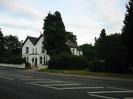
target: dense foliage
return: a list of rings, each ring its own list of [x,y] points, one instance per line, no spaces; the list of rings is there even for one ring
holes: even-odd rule
[[[44,21],[44,25],[43,30],[44,28],[43,36],[44,34],[44,39],[43,46],[44,44],[44,49],[46,49],[48,54],[51,56],[53,56],[63,53],[70,53],[70,51],[66,44],[66,40],[67,41],[65,36],[65,32],[66,32],[64,24],[62,20],[61,15],[57,10],[54,14],[49,13],[47,17],[46,17]]]
[[[21,54],[21,43],[16,36],[8,35],[10,36],[3,36],[2,31],[0,31],[0,63],[16,64],[20,64],[26,62],[24,61],[26,60],[22,59]]]
[[[124,25],[122,31],[122,41],[124,45],[125,49],[126,56],[127,60],[127,67],[128,67],[133,69],[133,60],[132,56],[133,48],[133,0],[129,0],[129,2],[127,6],[126,5],[127,11],[127,12],[125,16]]]
[[[76,56],[68,54],[61,54],[63,55],[59,55],[52,57],[48,64],[48,68],[51,69],[86,69],[88,66],[88,61],[86,60],[87,59],[82,56]]]
[[[66,41],[67,40],[69,40],[75,43],[78,41],[76,41],[77,39],[75,34],[74,36],[72,32],[65,32]]]
[[[21,44],[22,44],[18,39],[16,36],[8,35],[10,36],[5,36],[4,39],[5,43],[4,41],[4,46],[6,50],[6,55],[14,56],[19,57],[21,57]]]
[[[0,57],[2,57],[4,52],[4,39],[1,29],[0,30]]]
[[[84,44],[80,46],[81,49],[83,53],[83,56],[87,58],[89,62],[90,61],[93,60],[95,56],[95,50],[93,45],[91,44]]]

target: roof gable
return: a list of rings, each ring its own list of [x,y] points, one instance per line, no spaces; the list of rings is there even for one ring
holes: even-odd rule
[[[28,37],[29,39],[32,43],[34,45],[38,38],[34,37]]]
[[[78,48],[76,47],[78,47],[77,43],[70,41],[72,40],[67,40],[66,44],[70,47]]]
[[[27,37],[23,43],[22,46],[25,44],[28,39],[30,40],[33,45],[37,44],[37,43],[42,36],[42,34],[38,37],[40,38],[28,36]]]

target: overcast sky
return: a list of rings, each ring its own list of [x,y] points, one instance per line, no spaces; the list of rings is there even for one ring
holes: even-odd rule
[[[2,28],[2,31],[4,35],[10,35],[8,34],[19,36],[17,37],[21,40],[26,40],[24,39],[28,36],[33,36],[38,37],[42,31],[43,23],[43,19],[47,16],[48,12],[54,13],[55,11],[59,11],[61,14],[67,31],[73,32],[77,37],[78,46],[79,45],[86,43],[94,43],[94,38],[99,36],[101,30],[105,27],[107,34],[116,33],[120,33],[123,24],[124,16],[126,12],[126,8],[125,6],[128,2],[130,0],[0,0],[0,28]]]

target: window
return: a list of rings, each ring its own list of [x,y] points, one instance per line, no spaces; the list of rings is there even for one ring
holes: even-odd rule
[[[42,64],[42,57],[40,57],[40,64]]]
[[[34,55],[34,49],[33,47],[32,52]]]
[[[37,49],[36,47],[36,52],[35,52],[37,55]]]
[[[44,65],[46,61],[45,60],[45,56],[44,59]]]
[[[75,51],[74,48],[72,51],[74,52],[72,52],[74,55]]]
[[[26,47],[26,54],[29,54],[29,47]]]
[[[34,62],[34,56],[32,59],[32,62]]]

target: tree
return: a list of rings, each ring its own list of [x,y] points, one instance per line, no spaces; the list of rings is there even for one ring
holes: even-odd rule
[[[1,29],[0,30],[0,57],[2,57],[4,53],[4,39]]]
[[[95,53],[94,46],[91,45],[93,44],[84,44],[80,46],[80,47],[83,52],[83,56],[84,56],[90,61],[92,61],[94,59]]]
[[[109,71],[114,72],[124,73],[128,71],[128,69],[125,63],[125,59],[126,61],[125,57],[125,53],[123,53],[124,48],[121,42],[121,35],[117,33],[113,34],[107,36],[107,40],[106,41],[108,50],[107,51],[106,63],[108,66]]]
[[[18,39],[16,36],[8,35],[10,36],[6,36],[4,37],[5,41],[4,45],[6,49],[6,55],[9,56],[20,57],[21,55],[21,44],[22,44]]]
[[[122,36],[121,34],[123,44],[124,44],[126,50],[127,64],[128,62],[127,67],[133,68],[133,60],[132,56],[133,46],[133,0],[129,0],[129,2],[127,6],[126,5],[127,11],[127,12],[125,16],[124,25],[122,31]]]
[[[105,29],[102,29],[101,34],[100,32],[100,37],[99,38],[95,40],[95,44],[96,56],[97,58],[102,60],[105,59],[106,59],[107,52],[106,51],[108,50],[106,46],[107,46],[106,41],[107,37],[106,34]]]
[[[57,11],[53,14],[49,13],[47,17],[45,18],[44,23],[43,30],[44,28],[43,36],[44,34],[44,40],[43,45],[45,50],[46,49],[48,54],[51,56],[53,56],[63,53],[70,52],[66,44],[66,39],[65,34],[66,30],[65,32],[65,27],[61,17],[61,14]]]
[[[65,32],[66,41],[67,40],[69,40],[75,43],[76,43],[77,38],[75,37],[77,36],[72,34],[74,33],[70,32]]]

